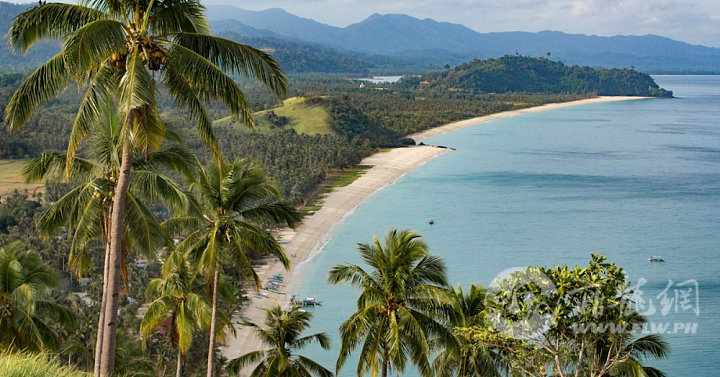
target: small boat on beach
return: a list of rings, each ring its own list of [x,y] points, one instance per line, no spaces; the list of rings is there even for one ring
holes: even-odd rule
[[[648,260],[651,262],[665,262],[664,258],[661,256],[651,256]]]

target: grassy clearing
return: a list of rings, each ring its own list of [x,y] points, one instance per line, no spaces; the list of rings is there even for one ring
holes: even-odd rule
[[[302,215],[304,216],[311,215],[321,209],[323,201],[326,195],[337,188],[348,186],[356,180],[373,166],[368,165],[357,165],[357,166],[341,171],[336,171],[328,173],[325,181],[320,186],[319,194],[317,195],[302,208]]]
[[[24,160],[0,160],[0,196],[8,194],[15,190],[19,190],[21,191],[26,189],[31,192],[35,190],[43,190],[44,186],[43,183],[26,184],[21,176],[23,167],[26,161]]]
[[[301,134],[332,134],[333,132],[330,127],[329,122],[329,115],[327,111],[324,107],[319,105],[309,106],[305,103],[305,99],[300,97],[294,97],[284,100],[282,105],[276,108],[255,113],[257,132],[268,134],[291,128]],[[288,124],[282,126],[278,126],[272,123],[268,116],[272,110],[279,117],[284,117],[288,119]],[[214,126],[219,127],[239,126],[229,117],[218,120],[214,122]],[[236,127],[243,132],[251,132],[245,127]]]

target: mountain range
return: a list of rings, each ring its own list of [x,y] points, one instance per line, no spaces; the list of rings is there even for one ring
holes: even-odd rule
[[[245,10],[229,5],[207,5],[207,15],[214,33],[268,50],[276,55],[288,72],[321,72],[363,74],[372,73],[411,73],[416,74],[439,69],[446,65],[454,66],[475,58],[482,59],[511,55],[551,57],[568,65],[578,65],[602,68],[634,68],[642,72],[665,73],[720,74],[720,48],[716,48],[690,44],[655,35],[610,37],[563,33],[556,31],[479,33],[462,25],[428,19],[422,20],[401,14],[373,15],[362,21],[342,28],[299,17],[277,8],[260,11]],[[0,72],[21,71],[35,67],[59,51],[56,43],[48,42],[32,48],[26,56],[18,56],[11,53],[4,43],[0,43]],[[14,4],[0,1],[0,29],[8,30],[14,17],[30,5]]]
[[[546,56],[549,52],[553,58],[569,64],[587,65],[595,67],[634,67],[639,70],[652,73],[720,73],[720,48],[716,48],[690,44],[655,35],[635,36],[613,36],[609,37],[566,33],[556,31],[479,33],[462,25],[428,19],[421,20],[404,14],[372,15],[363,21],[340,28],[293,15],[281,9],[275,8],[259,11],[250,11],[227,5],[209,5],[207,15],[215,32],[228,31],[244,34],[242,28],[256,36],[268,36],[318,44],[340,50],[407,58],[430,59],[430,63],[453,65],[476,58],[483,59],[516,54],[527,56]]]

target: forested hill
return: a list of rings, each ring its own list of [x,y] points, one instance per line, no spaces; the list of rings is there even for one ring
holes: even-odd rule
[[[672,97],[672,92],[659,87],[649,75],[632,69],[596,69],[578,66],[567,66],[562,63],[541,57],[506,56],[497,59],[475,60],[441,72],[428,73],[418,77],[405,77],[399,85],[418,90],[437,90],[460,91],[472,93],[589,93],[596,93],[600,95],[611,95]]]
[[[28,8],[29,4],[14,4],[0,1],[0,37],[2,40],[0,43],[0,73],[13,72],[21,72],[35,68],[58,52],[59,48],[58,44],[54,42],[41,42],[31,48],[26,55],[19,55],[12,52],[7,45],[7,32],[12,24],[14,18],[21,12]]]

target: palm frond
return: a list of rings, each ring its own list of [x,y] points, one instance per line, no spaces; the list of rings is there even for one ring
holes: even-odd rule
[[[66,155],[54,152],[49,153],[43,153],[39,156],[27,162],[23,167],[22,174],[26,183],[40,181],[44,179],[61,178],[66,166]],[[72,165],[71,179],[75,181],[83,181],[92,176],[95,171],[97,171],[97,167],[92,161],[79,158],[75,158]]]
[[[133,110],[151,106],[155,104],[155,83],[144,63],[141,56],[141,51],[137,47],[129,52],[127,57],[126,70],[118,85],[117,94],[119,103],[119,107],[124,115],[135,121],[142,121],[145,119],[133,119],[134,116],[140,116],[140,110],[133,114]]]
[[[95,9],[81,5],[58,3],[46,3],[26,10],[18,15],[8,33],[8,43],[15,51],[25,53],[36,42],[46,39],[53,39],[57,40],[90,22],[101,19],[106,18],[105,14]]]
[[[192,86],[188,82],[172,65],[165,66],[165,73],[163,76],[163,82],[168,91],[170,96],[174,99],[177,105],[187,108],[192,119],[197,122],[198,128],[198,137],[204,144],[210,147],[215,158],[219,157],[219,151],[212,127],[212,122],[209,117],[203,103],[198,90]]]
[[[253,47],[215,36],[196,33],[179,33],[175,38],[175,42],[196,52],[224,70],[258,80],[270,88],[277,96],[281,97],[287,95],[288,81],[278,62],[269,54]]]
[[[67,69],[65,62],[65,55],[62,50],[42,65],[29,76],[14,93],[7,105],[5,109],[5,122],[7,126],[11,131],[15,131],[19,129],[29,120],[32,115],[41,105],[54,98],[63,90],[67,87],[70,79],[70,74]]]
[[[233,118],[241,120],[254,130],[254,121],[251,111],[243,93],[234,81],[212,62],[196,52],[178,44],[173,44],[170,48],[166,63],[167,67],[183,77],[189,85],[197,90],[200,98],[205,97],[222,101],[230,111]]]
[[[131,171],[132,187],[133,192],[150,200],[159,200],[177,212],[180,212],[189,205],[189,199],[187,193],[174,180],[169,177],[151,170],[138,170],[136,169]]]
[[[113,105],[110,95],[115,91],[120,80],[123,76],[123,72],[105,63],[92,78],[84,95],[73,123],[67,149],[67,156],[70,162],[75,154],[81,143],[90,133],[91,127],[101,116],[103,112],[103,108]],[[66,169],[70,169],[69,165]]]
[[[161,2],[156,2],[149,17],[149,26],[153,33],[163,36],[171,35],[183,32],[206,34],[210,33],[210,29],[207,21],[205,17],[205,8],[199,1],[193,0],[165,0]]]
[[[128,193],[126,198],[125,215],[125,228],[123,240],[129,243],[133,248],[146,253],[150,253],[161,247],[170,245],[172,242],[163,230],[155,215],[132,193]]]
[[[98,19],[90,22],[65,36],[63,42],[63,47],[66,54],[66,61],[71,70],[78,75],[77,79],[83,79],[88,75],[97,69],[111,57],[113,53],[118,54],[122,54],[127,49],[126,40],[127,33],[124,25],[117,21],[110,19]]]
[[[334,375],[332,372],[313,360],[301,355],[297,355],[297,362],[304,367],[309,371],[317,376],[324,377],[333,377]]]
[[[249,365],[253,365],[263,359],[265,355],[265,351],[252,351],[232,360],[229,361],[227,365],[227,370],[230,375],[238,375],[243,368]]]

